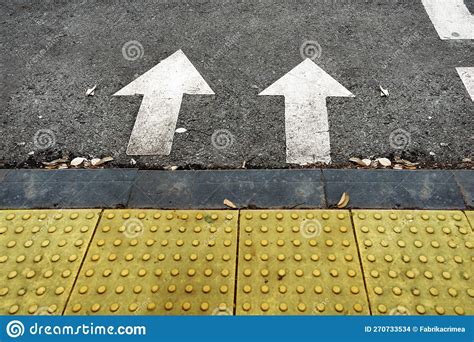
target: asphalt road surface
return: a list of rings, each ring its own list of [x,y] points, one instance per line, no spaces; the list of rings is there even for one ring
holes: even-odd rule
[[[129,166],[133,157],[139,167],[161,168],[172,165],[188,168],[238,168],[245,160],[247,167],[264,168],[289,167],[287,147],[292,141],[303,155],[312,138],[300,133],[313,127],[305,121],[311,113],[319,113],[324,120],[327,108],[328,128],[313,133],[330,145],[331,166],[344,165],[350,157],[393,157],[398,154],[427,166],[443,163],[458,165],[463,158],[473,158],[474,103],[456,68],[474,67],[474,39],[441,39],[420,0],[231,0],[207,0],[129,1],[125,0],[27,1],[1,2],[0,43],[1,76],[0,123],[0,164],[9,167],[30,167],[63,155],[91,157],[113,156],[115,166]],[[186,90],[179,104],[180,94],[158,95],[140,108],[145,96],[111,96],[180,50],[214,94]],[[329,96],[325,103],[309,97],[302,99],[308,85],[305,80],[290,89],[296,100],[286,102],[283,96],[258,95],[304,61],[314,63],[355,97]],[[148,155],[127,155],[127,147],[140,109],[144,115],[157,113],[170,119],[166,134],[171,131],[171,151],[166,156],[166,141],[149,139],[162,129],[149,122],[135,132],[144,147],[156,143],[162,154]],[[291,110],[298,111],[296,124],[300,126],[292,136],[284,117]],[[159,77],[163,80],[174,79],[173,68],[162,63]],[[473,13],[474,1],[465,1],[465,6]],[[154,95],[163,90],[157,86],[150,90]],[[95,86],[94,94],[86,97],[86,91]],[[381,97],[381,87],[389,93]],[[173,96],[179,99],[164,103]],[[173,115],[177,115],[177,123],[173,124]]]

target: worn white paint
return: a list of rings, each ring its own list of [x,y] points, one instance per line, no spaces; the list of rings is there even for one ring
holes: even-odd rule
[[[474,17],[466,6],[463,0],[422,0],[424,6],[440,38],[444,40],[451,39],[474,39]]]
[[[329,129],[326,98],[335,96],[354,97],[354,95],[312,61],[310,59],[306,59],[296,67],[258,95],[285,96],[285,121],[286,143],[287,163],[301,164],[301,165],[318,162],[331,163]]]
[[[127,150],[127,155],[170,155],[177,121],[181,105],[183,94],[196,94],[213,95],[213,91],[181,50],[179,50],[114,94],[116,96],[144,95],[132,132]]]
[[[466,88],[473,102],[474,100],[474,67],[458,67],[460,68],[456,68],[456,69]]]

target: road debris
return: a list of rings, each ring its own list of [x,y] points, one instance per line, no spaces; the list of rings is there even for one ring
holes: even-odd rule
[[[381,97],[387,97],[389,96],[389,92],[388,89],[386,89],[381,86],[379,86],[381,93],[380,92]]]
[[[76,167],[81,165],[86,159],[81,157],[77,157],[73,159],[70,164],[71,166],[75,166]]]
[[[68,157],[64,157],[47,162],[42,162],[45,169],[59,169],[78,168],[91,169],[95,168],[99,168],[108,162],[113,160],[113,157],[98,158],[94,158],[90,160],[86,158],[82,157],[75,157],[70,162]]]
[[[339,201],[336,206],[337,208],[341,209],[345,208],[348,204],[350,200],[350,197],[348,193],[346,192],[344,192],[341,197]]]
[[[392,163],[391,162],[389,159],[385,158],[379,158],[375,160],[377,161],[377,162],[384,167],[390,167]]]
[[[177,128],[175,131],[175,132],[180,134],[183,133],[187,132],[187,130],[188,129],[184,128],[180,127],[182,128]]]
[[[372,162],[371,159],[362,159],[362,163],[366,166],[371,166]]]
[[[386,168],[392,167],[394,169],[409,169],[407,170],[417,169],[419,163],[416,163],[403,159],[399,156],[394,158],[394,162],[387,158],[378,158],[374,160],[368,159],[362,159],[355,157],[350,158],[349,161],[354,163],[362,167],[368,167],[376,169],[381,167]]]
[[[97,164],[100,160],[100,158],[94,158],[90,160],[90,162],[92,166],[96,166]]]
[[[223,204],[228,207],[235,209],[238,207],[231,201],[227,199],[224,199]]]
[[[361,159],[356,157],[353,157],[349,159],[349,161],[357,164],[360,166],[366,166],[365,163],[363,163]]]
[[[370,159],[362,159],[355,157],[353,157],[348,160],[359,165],[360,166],[367,167],[371,166],[372,162]]]
[[[86,96],[94,96],[96,87],[98,86],[96,85],[95,84],[92,88],[88,88],[86,91]]]
[[[397,168],[413,170],[416,169],[419,164],[420,163],[415,163],[401,158],[399,157],[395,157],[395,161],[396,165],[395,164],[394,169]]]
[[[67,163],[69,160],[66,158],[59,158],[61,159],[56,159],[49,162],[42,162],[43,165],[48,166],[56,166],[60,164]]]
[[[113,157],[108,156],[110,157],[105,157],[101,159],[95,158],[91,160],[91,164],[94,166],[98,166],[102,165],[106,163],[114,160]]]

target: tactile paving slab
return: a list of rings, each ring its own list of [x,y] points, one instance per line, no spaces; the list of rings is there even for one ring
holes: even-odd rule
[[[472,230],[474,231],[474,211],[466,211],[464,212],[467,217],[470,224]]]
[[[470,315],[474,314],[474,287],[472,263],[474,259],[473,246],[473,233],[466,218],[461,211],[382,211],[354,210],[353,216],[369,298],[373,314],[378,315],[392,314],[431,315]]]
[[[46,314],[62,314],[68,297],[73,285],[99,217],[100,210],[9,210],[0,212],[0,314],[20,314],[24,315],[33,314],[39,315]]]
[[[236,314],[266,315],[278,315],[369,314],[369,307],[349,211],[343,210],[246,210],[241,212],[240,221],[238,276]]]
[[[67,307],[66,314],[93,314],[112,315],[116,314],[139,315],[182,315],[186,314],[201,315],[218,315],[233,314],[237,239],[238,211],[229,211],[115,210],[105,210],[86,257],[85,261]]]

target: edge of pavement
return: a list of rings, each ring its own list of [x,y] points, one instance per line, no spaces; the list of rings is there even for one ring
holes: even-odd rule
[[[80,169],[70,170],[18,169],[0,169],[0,209],[55,209],[78,208],[144,208],[167,209],[258,209],[319,209],[336,208],[344,192],[350,197],[347,209],[474,209],[474,170],[388,170],[342,169],[222,170],[170,171],[127,169]]]

